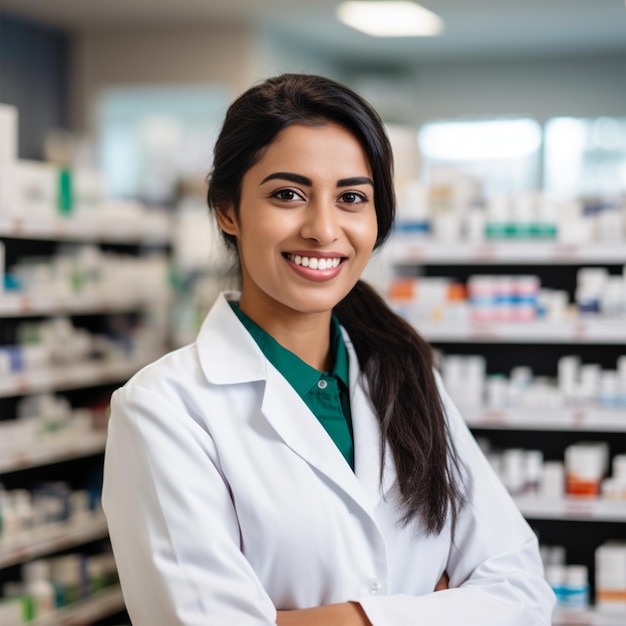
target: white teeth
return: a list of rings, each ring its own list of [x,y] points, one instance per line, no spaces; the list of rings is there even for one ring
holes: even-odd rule
[[[288,258],[297,265],[317,270],[324,270],[338,267],[341,262],[341,258],[337,257],[333,258],[326,258],[310,257],[288,254]]]

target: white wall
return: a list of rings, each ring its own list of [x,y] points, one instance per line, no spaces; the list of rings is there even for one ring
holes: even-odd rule
[[[87,30],[76,35],[73,48],[72,84],[73,88],[73,127],[91,135],[95,132],[96,109],[99,93],[108,86],[120,85],[189,84],[218,84],[228,87],[234,96],[248,86],[254,73],[255,39],[248,28],[237,26],[217,26],[213,28],[173,27]]]

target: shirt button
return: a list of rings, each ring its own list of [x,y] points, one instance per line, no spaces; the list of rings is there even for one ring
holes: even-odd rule
[[[323,390],[324,389],[328,386],[328,382],[326,380],[322,379],[320,380],[319,380],[317,384],[318,388]]]
[[[383,589],[383,585],[380,580],[375,579],[371,579],[368,584],[368,591],[370,595],[378,595]]]

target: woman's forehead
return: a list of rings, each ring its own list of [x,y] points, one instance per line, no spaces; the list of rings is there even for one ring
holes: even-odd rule
[[[312,125],[304,124],[292,124],[284,129],[263,149],[251,169],[261,170],[266,168],[285,167],[298,167],[313,173],[336,173],[338,178],[366,175],[371,176],[371,165],[359,139],[345,127],[332,122]]]

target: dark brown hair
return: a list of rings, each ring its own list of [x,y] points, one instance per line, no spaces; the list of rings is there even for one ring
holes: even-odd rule
[[[432,352],[429,345],[408,323],[391,311],[379,295],[363,281],[358,281],[352,290],[335,308],[335,314],[350,336],[369,390],[370,398],[380,424],[382,462],[387,442],[393,455],[402,502],[402,524],[419,518],[429,534],[442,531],[449,514],[454,522],[463,501],[460,485],[459,462],[450,438],[441,398],[434,377]],[[243,175],[261,158],[263,151],[283,129],[294,124],[318,125],[334,122],[349,130],[361,143],[373,173],[378,232],[375,248],[379,247],[390,234],[395,214],[392,151],[381,120],[369,104],[347,87],[327,78],[313,75],[285,74],[267,80],[245,92],[230,106],[214,150],[214,162],[209,181],[208,203],[213,212],[231,207],[238,216]],[[234,237],[223,232],[226,242],[236,248]]]

